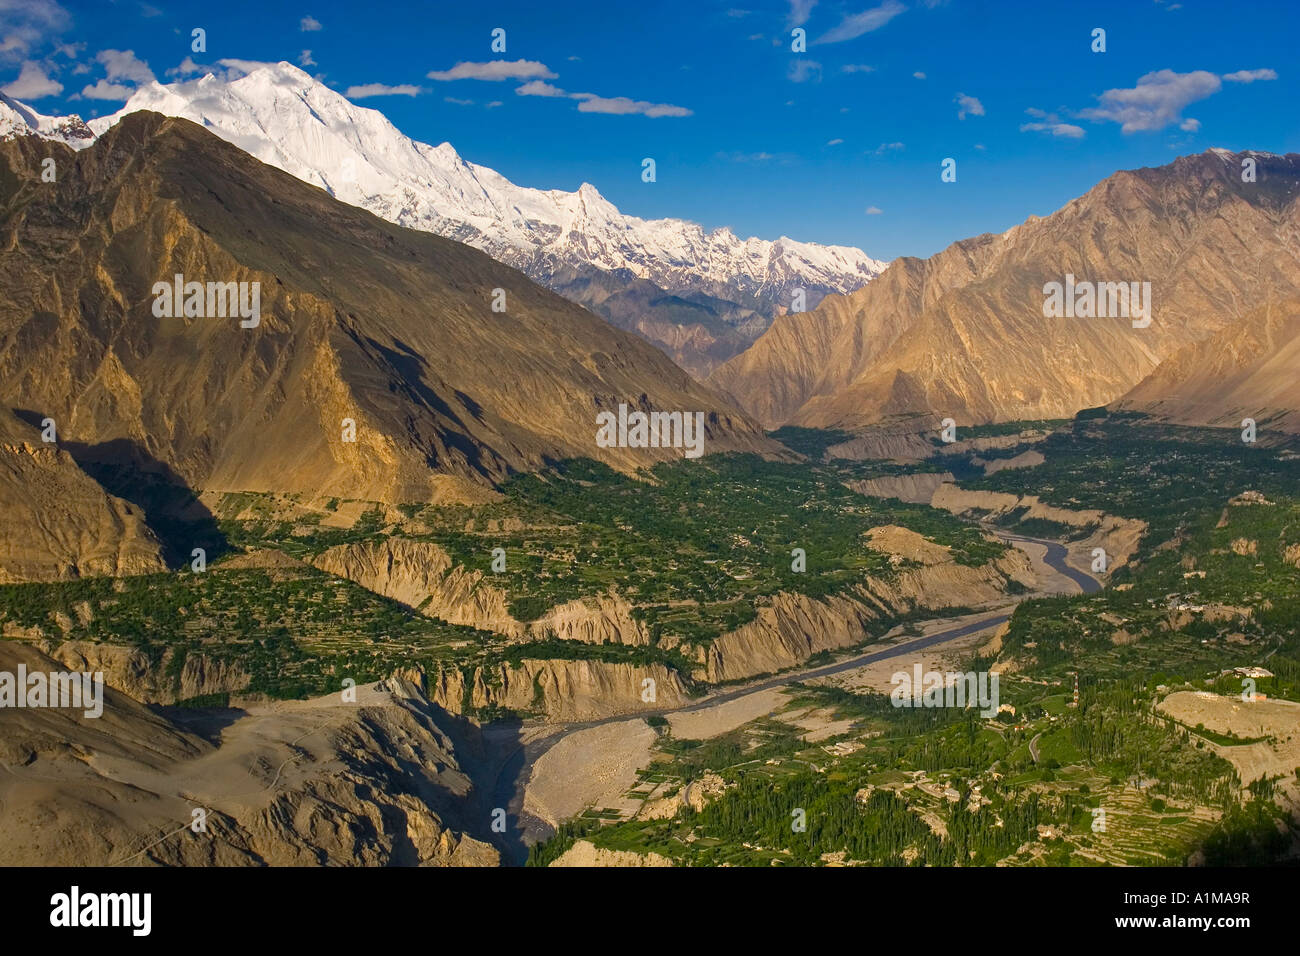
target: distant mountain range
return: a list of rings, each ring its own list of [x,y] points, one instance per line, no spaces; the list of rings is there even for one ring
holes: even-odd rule
[[[929,259],[901,258],[864,289],[830,299],[811,312],[781,316],[750,349],[719,367],[709,379],[770,428],[786,424],[853,429],[879,424],[913,424],[917,430],[934,428],[947,416],[961,424],[1067,417],[1084,408],[1117,402],[1143,382],[1132,398],[1174,420],[1220,423],[1252,414],[1295,425],[1296,415],[1280,415],[1279,402],[1300,408],[1295,390],[1277,387],[1298,369],[1285,345],[1287,309],[1278,304],[1300,297],[1300,156],[1215,149],[1158,167],[1118,172],[1048,217],[1034,217],[1004,233],[961,240]],[[1152,307],[1149,326],[1110,311],[1111,317],[1048,317],[1046,285],[1072,283],[1149,283]],[[1243,164],[1254,167],[1254,181],[1245,178]],[[1257,373],[1270,381],[1248,382]]]
[[[143,110],[190,119],[265,162],[401,226],[435,233],[474,246],[625,328],[641,333],[698,376],[752,343],[776,315],[790,309],[794,289],[805,289],[808,308],[828,294],[856,290],[879,274],[886,265],[855,248],[776,239],[741,239],[724,227],[707,233],[699,224],[676,219],[646,220],[622,214],[589,183],[572,192],[519,187],[492,169],[464,161],[449,142],[434,147],[407,138],[376,110],[359,107],[288,62],[262,66],[234,80],[213,76],[165,85],[151,82],[138,89],[120,112],[84,123],[77,117],[46,117],[9,98],[0,97],[0,135],[29,132],[83,148],[126,115]]]

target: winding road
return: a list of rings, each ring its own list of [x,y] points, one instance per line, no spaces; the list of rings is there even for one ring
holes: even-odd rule
[[[706,696],[693,703],[659,711],[616,715],[589,721],[564,723],[492,724],[483,728],[483,745],[494,755],[495,775],[490,774],[493,806],[506,807],[513,826],[508,840],[497,842],[504,863],[519,865],[526,859],[529,845],[550,835],[550,825],[523,812],[524,794],[534,764],[548,750],[566,736],[586,729],[658,715],[666,716],[697,711],[792,683],[828,677],[880,661],[906,655],[1000,625],[1010,618],[1013,607],[1000,609],[986,616],[915,639],[825,665],[790,672]],[[1031,543],[1045,547],[1044,563],[1077,585],[1082,593],[1097,593],[1103,586],[1097,579],[1066,564],[1068,549],[1059,542],[1016,535],[990,528],[1008,542]],[[523,729],[554,728],[527,740],[520,739]]]

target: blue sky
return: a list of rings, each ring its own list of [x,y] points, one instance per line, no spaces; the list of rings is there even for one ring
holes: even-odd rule
[[[449,140],[466,159],[495,168],[521,185],[571,190],[588,181],[624,211],[644,217],[676,216],[753,235],[855,245],[880,258],[932,254],[951,242],[1051,212],[1117,169],[1156,165],[1214,146],[1300,153],[1300,2],[1119,2],[922,0],[727,0],[720,2],[572,2],[280,3],[0,0],[0,88],[46,113],[106,114],[118,110],[132,87],[152,75],[164,82],[189,54],[193,27],[206,30],[207,51],[192,59],[289,60],[342,92],[375,93],[357,101],[383,111],[404,133],[431,144]],[[957,183],[941,183],[940,163],[957,159]],[[657,182],[640,180],[644,157],[656,159]],[[1092,53],[1094,27],[1106,29],[1106,52]],[[806,31],[807,52],[792,52],[793,28]],[[505,53],[491,51],[493,28],[505,29]]]

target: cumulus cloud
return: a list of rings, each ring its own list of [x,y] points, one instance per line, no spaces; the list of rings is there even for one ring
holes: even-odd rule
[[[1023,124],[1019,128],[1021,132],[1032,131],[1049,133],[1055,137],[1076,139],[1084,137],[1085,131],[1079,126],[1063,122],[1058,114],[1046,112],[1036,108],[1029,108],[1025,112],[1036,120]]]
[[[693,112],[685,107],[633,99],[625,96],[605,97],[589,92],[571,92],[540,79],[533,79],[515,88],[516,95],[549,98],[562,98],[578,101],[577,111],[587,113],[598,113],[616,115],[644,115],[651,118],[692,116]],[[502,105],[497,102],[488,104],[489,108]],[[554,78],[554,74],[549,74],[549,78]]]
[[[683,117],[693,115],[692,111],[683,107],[667,104],[659,104],[622,97],[607,98],[589,94],[572,94],[573,98],[581,99],[578,105],[578,112],[601,113],[619,115],[644,115],[651,118],[668,117]]]
[[[515,91],[517,95],[549,97],[567,97],[571,96],[565,90],[541,80],[533,80],[518,87]]]
[[[317,19],[310,15],[306,15],[300,21],[300,31],[305,32],[314,32],[322,30],[323,26]]]
[[[298,65],[304,68],[317,65],[317,63],[313,58],[311,49],[305,49],[301,51],[298,61]]]
[[[96,60],[105,67],[107,79],[111,81],[125,81],[137,83],[152,82],[156,77],[145,62],[137,58],[132,50],[105,49],[96,55]]]
[[[817,39],[815,43],[835,43],[851,40],[883,27],[895,17],[905,11],[906,7],[897,0],[886,0],[881,5],[862,12],[845,17],[840,24]]]
[[[20,100],[34,100],[59,94],[63,89],[63,85],[50,77],[43,66],[33,61],[29,60],[23,62],[19,75],[15,80],[0,88],[0,92]]]
[[[1078,116],[1094,121],[1119,123],[1124,134],[1142,131],[1157,131],[1182,121],[1181,111],[1191,103],[1207,98],[1220,90],[1222,85],[1220,78],[1213,73],[1201,70],[1181,74],[1164,68],[1141,76],[1133,89],[1109,89],[1098,97],[1099,106],[1079,111]]]
[[[865,213],[867,215],[879,215],[883,214],[883,210],[878,207],[874,206],[870,206],[866,208]]]
[[[964,120],[968,115],[977,116],[981,116],[985,115],[985,110],[981,102],[976,98],[959,92],[954,99],[954,102],[958,104],[959,108],[958,115],[959,120]]]
[[[0,0],[0,59],[12,61],[22,58],[28,49],[67,27],[70,19],[66,10],[54,0]]]
[[[212,67],[197,63],[188,54],[183,61],[178,66],[165,71],[165,75],[169,77],[185,77],[195,75],[201,75],[213,71]]]
[[[421,88],[417,86],[408,84],[394,85],[392,86],[380,83],[371,83],[351,86],[346,89],[343,95],[349,99],[360,99],[379,96],[401,95],[414,97],[421,92]]]
[[[1258,80],[1277,80],[1277,73],[1271,69],[1264,68],[1255,70],[1243,70],[1223,75],[1222,79],[1229,82],[1250,84]]]
[[[101,78],[96,84],[86,86],[79,95],[80,98],[117,101],[125,101],[134,93],[134,89],[121,84],[113,84]]]
[[[484,62],[458,62],[450,70],[428,72],[427,77],[436,81],[451,81],[467,79],[483,80],[488,81],[546,79],[555,79],[557,75],[541,62],[520,59],[516,61],[495,60]]]

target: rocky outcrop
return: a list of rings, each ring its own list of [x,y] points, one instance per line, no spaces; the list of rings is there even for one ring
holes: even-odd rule
[[[0,414],[0,584],[74,579],[82,577],[134,575],[166,571],[162,544],[146,523],[142,512],[131,504],[109,494],[77,465],[71,456],[53,443],[42,443],[33,428],[29,439],[24,425],[5,412]]]
[[[497,851],[464,832],[483,823],[463,816],[473,789],[427,700],[410,683],[394,680],[357,688],[356,703],[342,701],[339,695],[252,708],[211,735],[220,745],[176,725],[109,686],[100,718],[85,718],[80,711],[52,708],[0,709],[0,759],[8,771],[0,775],[0,865],[130,865],[496,865]],[[12,671],[21,661],[30,670],[55,670],[62,666],[33,648],[0,642],[0,669]]]
[[[774,596],[769,604],[758,607],[756,619],[715,639],[707,650],[704,677],[713,682],[742,679],[759,674],[772,673],[792,667],[822,651],[835,651],[862,643],[868,636],[868,626],[883,615],[884,608],[874,604],[866,594],[856,591],[848,595],[839,595],[820,600],[800,594],[782,593]]]
[[[240,692],[250,685],[251,676],[242,666],[199,653],[187,653],[184,648],[167,647],[155,666],[143,652],[131,647],[82,641],[68,641],[56,644],[46,641],[42,646],[50,656],[71,670],[103,673],[107,683],[140,702],[166,705],[208,695]],[[185,655],[178,672],[173,659],[177,653]]]
[[[524,659],[515,664],[502,663],[488,669],[476,668],[470,683],[469,704],[476,709],[495,707],[540,714],[552,719],[569,721],[597,719],[614,715],[656,711],[681,706],[689,699],[680,676],[660,663],[638,664],[590,660]],[[464,708],[465,679],[443,670],[431,680],[431,696],[435,703],[456,714]]]
[[[493,632],[515,640],[555,638],[592,644],[609,643],[644,646],[651,640],[645,625],[632,616],[632,606],[611,591],[558,605],[527,625],[508,612],[506,591],[491,584],[489,575],[454,564],[445,550],[432,542],[391,537],[329,548],[311,562],[321,570],[348,579],[432,617]]]
[[[566,603],[554,608],[530,626],[530,632],[536,637],[541,638],[549,634],[557,638],[592,644],[612,643],[639,646],[649,646],[650,636],[644,624],[632,617],[632,606],[612,592]]]
[[[597,847],[589,840],[578,840],[560,856],[549,864],[550,867],[669,867],[674,866],[673,860],[653,852],[640,854],[633,851],[613,850]]]
[[[489,584],[482,572],[455,565],[445,550],[436,543],[390,537],[329,548],[311,562],[321,570],[353,581],[368,589],[400,602],[426,615],[452,623],[472,626],[514,638],[522,638],[528,628],[508,613],[506,592]]]
[[[920,473],[845,482],[848,487],[864,495],[885,498],[894,498],[911,503],[928,504],[939,486],[945,482],[953,482],[954,476],[948,472],[939,473]]]

